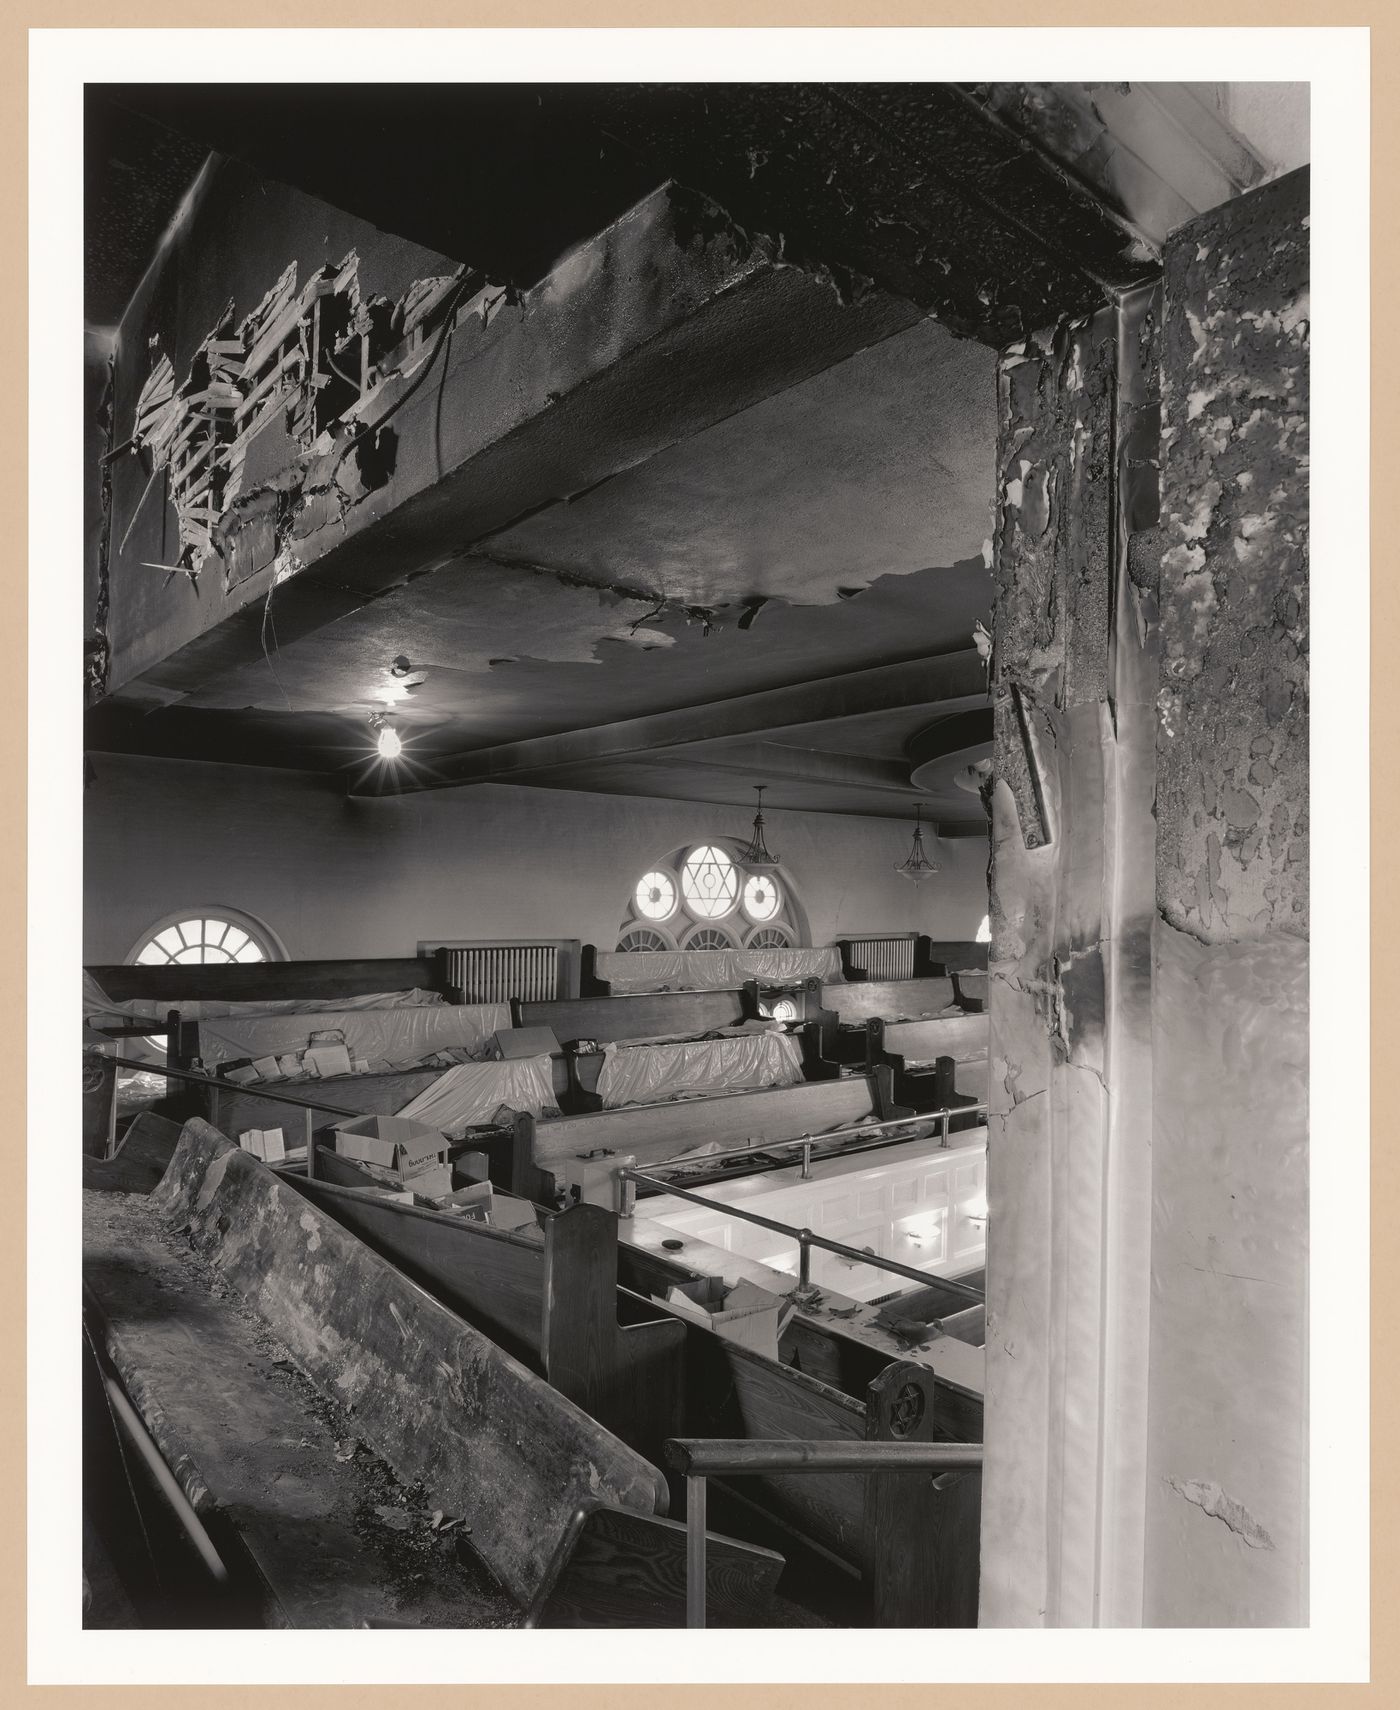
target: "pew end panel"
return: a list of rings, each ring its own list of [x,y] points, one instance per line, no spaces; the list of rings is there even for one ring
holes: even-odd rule
[[[526,1627],[547,1629],[634,1628],[682,1628],[686,1626],[686,1528],[682,1522],[607,1505],[578,1511],[568,1536],[560,1542],[559,1565],[527,1618]],[[781,1553],[706,1530],[706,1590],[708,1625],[719,1628],[764,1626],[785,1561]]]

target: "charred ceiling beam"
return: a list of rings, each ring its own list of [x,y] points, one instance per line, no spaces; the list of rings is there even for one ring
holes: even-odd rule
[[[113,685],[146,699],[168,699],[202,685],[210,671],[256,660],[266,643],[267,606],[281,636],[314,628],[318,604],[328,620],[413,576],[442,567],[477,541],[539,508],[575,496],[698,431],[913,323],[919,312],[903,300],[873,293],[851,307],[825,282],[778,262],[773,244],[737,229],[713,203],[672,185],[655,192],[579,250],[540,286],[514,301],[490,290],[459,304],[411,375],[390,375],[384,386],[401,388],[380,414],[373,443],[390,447],[371,481],[343,490],[343,446],[243,481],[237,497],[209,526],[219,552],[193,598],[171,606],[144,562],[162,559],[160,508],[153,504],[114,563],[114,601],[127,611],[126,644],[114,643]],[[142,492],[142,470],[121,469],[117,528],[128,531]]]
[[[968,87],[946,83],[773,85],[305,86],[126,86],[106,92],[110,100],[338,206],[523,289],[539,281],[562,256],[669,176],[717,199],[740,225],[779,244],[784,258],[858,289],[866,281],[918,303],[955,330],[999,348],[1065,316],[1085,313],[1156,272],[1156,260],[1106,202]],[[440,193],[444,169],[452,175],[454,194]]]

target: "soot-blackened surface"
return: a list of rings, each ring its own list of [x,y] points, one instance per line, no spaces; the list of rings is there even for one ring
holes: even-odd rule
[[[1308,366],[1309,296],[1308,173],[1302,170],[1200,218],[1172,236],[1165,258],[1162,628],[1163,658],[1158,737],[1158,900],[1166,920],[1208,943],[1276,930],[1308,931]]]

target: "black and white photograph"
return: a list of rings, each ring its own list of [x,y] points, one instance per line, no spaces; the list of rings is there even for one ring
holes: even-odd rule
[[[654,1628],[802,1658],[914,1645],[913,1680],[981,1629],[1195,1629],[1288,1647],[1352,1563],[1310,1523],[1319,1347],[1309,1119],[1314,1057],[1334,1128],[1355,1069],[1309,1036],[1346,981],[1310,970],[1312,874],[1310,785],[1347,744],[1311,741],[1310,467],[1315,98],[1308,76],[1234,75],[1250,57],[1120,55],[1128,79],[1068,81],[943,79],[932,48],[896,76],[712,58],[661,77],[543,58],[537,79],[401,59],[285,58],[274,31],[236,62],[180,30],[178,75],[125,54],[81,78],[81,201],[63,213],[82,306],[81,437],[48,447],[81,566],[82,694],[66,640],[44,660],[48,696],[74,702],[51,770],[82,777],[62,992],[81,990],[81,1236],[65,1195],[63,1275],[81,1314],[81,1371],[70,1398],[82,1545],[60,1614],[82,1638],[144,1634],[142,1659],[197,1633],[253,1655],[262,1631],[359,1632],[357,1657],[402,1629],[457,1630],[526,1677],[559,1628],[622,1681]],[[1326,534],[1328,582],[1366,601],[1363,559]],[[44,570],[80,598],[67,552]]]

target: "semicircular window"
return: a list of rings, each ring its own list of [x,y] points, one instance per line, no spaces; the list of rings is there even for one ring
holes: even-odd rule
[[[670,940],[662,933],[651,927],[643,925],[635,925],[622,934],[617,943],[617,950],[627,952],[668,951],[674,948]]]
[[[271,944],[262,941],[250,926],[237,923],[223,915],[191,913],[158,926],[132,960],[141,965],[235,963],[255,963],[275,959]]]
[[[683,948],[687,951],[702,951],[733,950],[737,947],[734,939],[723,927],[700,925],[694,928],[685,940]]]
[[[790,948],[792,944],[791,934],[785,926],[768,926],[753,929],[746,937],[746,947],[752,949],[771,949]]]

